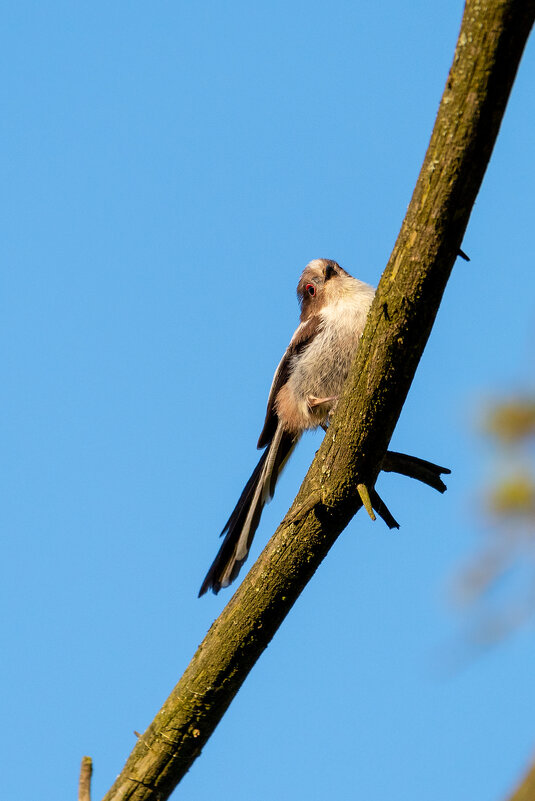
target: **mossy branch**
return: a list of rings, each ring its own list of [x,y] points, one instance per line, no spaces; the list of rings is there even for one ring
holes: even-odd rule
[[[290,511],[218,619],[213,624],[186,671],[146,732],[140,737],[120,774],[104,801],[167,799],[199,753],[250,671],[304,587],[336,539],[361,505],[357,485],[373,486],[438,309],[492,151],[522,53],[535,16],[535,0],[468,0],[454,57],[425,160],[394,250],[382,277],[355,362],[332,423]]]

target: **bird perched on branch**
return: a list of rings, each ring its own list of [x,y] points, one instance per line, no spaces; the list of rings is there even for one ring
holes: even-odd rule
[[[199,596],[211,589],[216,593],[235,579],[248,554],[265,503],[272,498],[279,475],[304,431],[322,426],[326,428],[334,410],[357,349],[375,293],[374,288],[354,278],[333,260],[315,259],[305,267],[298,284],[297,293],[301,309],[300,323],[275,372],[269,395],[264,426],[258,441],[258,448],[265,449],[223,530],[224,541],[202,584]],[[388,450],[380,469],[402,473],[420,480],[443,493],[446,488],[439,475],[451,471],[427,461]],[[374,488],[361,498],[373,517],[372,506],[390,527],[399,527]]]

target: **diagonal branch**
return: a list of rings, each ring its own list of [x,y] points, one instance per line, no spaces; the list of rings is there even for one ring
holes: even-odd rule
[[[360,483],[372,488],[435,318],[494,145],[507,101],[535,13],[535,0],[467,0],[457,47],[425,160],[394,250],[380,282],[361,343],[336,414],[295,501],[279,528],[203,641],[184,674],[151,725],[139,739],[120,775],[106,797],[106,801],[166,799],[189,768],[294,602],[344,527],[362,504],[355,487]]]

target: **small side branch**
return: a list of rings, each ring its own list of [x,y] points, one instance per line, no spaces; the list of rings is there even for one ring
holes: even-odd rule
[[[93,766],[91,757],[85,756],[82,758],[80,771],[78,795],[78,801],[90,801],[90,797],[91,781]]]
[[[387,451],[385,456],[381,465],[381,470],[388,472],[395,472],[409,477],[422,482],[442,493],[446,491],[446,486],[441,478],[441,474],[450,474],[451,470],[420,458],[393,451]]]

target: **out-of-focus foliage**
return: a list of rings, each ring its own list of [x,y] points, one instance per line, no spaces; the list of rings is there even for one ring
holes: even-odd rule
[[[535,527],[535,398],[528,396],[520,396],[492,406],[487,413],[484,420],[484,430],[494,443],[500,463],[500,471],[503,476],[487,490],[486,502],[487,510],[494,519],[504,525],[522,523]]]
[[[528,397],[518,397],[508,401],[495,405],[488,411],[485,422],[486,431],[504,445],[517,443],[521,444],[530,438],[535,438],[535,399]]]
[[[483,647],[497,641],[519,625],[535,616],[535,397],[529,393],[491,405],[483,416],[483,434],[491,446],[494,477],[483,491],[482,506],[485,523],[485,542],[457,577],[455,589],[456,600],[472,614],[471,640],[474,644]]]
[[[490,512],[497,518],[503,518],[505,522],[514,517],[520,519],[535,519],[535,485],[531,474],[523,472],[518,472],[505,477],[489,491],[487,501]]]

